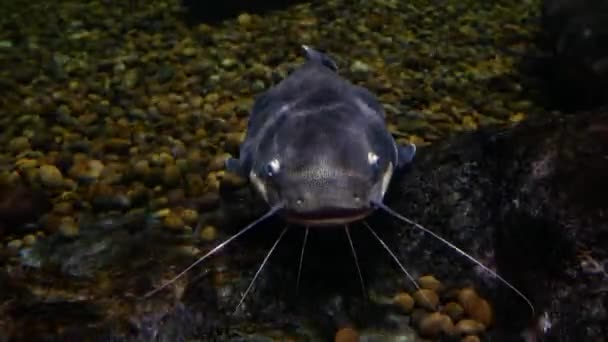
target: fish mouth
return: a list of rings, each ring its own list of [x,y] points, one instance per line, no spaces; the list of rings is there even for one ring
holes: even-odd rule
[[[334,208],[323,208],[318,210],[303,212],[299,212],[291,210],[286,210],[284,214],[285,220],[291,223],[307,226],[329,226],[342,225],[361,220],[370,215],[373,210],[372,208],[358,208],[354,209]]]

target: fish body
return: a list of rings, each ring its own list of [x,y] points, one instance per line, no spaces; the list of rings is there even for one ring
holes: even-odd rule
[[[146,297],[150,296],[171,284],[190,270],[262,222],[278,213],[282,215],[287,222],[305,226],[296,287],[299,283],[308,233],[311,226],[343,226],[352,251],[363,294],[367,293],[354,244],[349,231],[349,223],[363,220],[363,225],[388,253],[406,276],[420,289],[418,283],[402,264],[396,255],[364,219],[376,208],[432,236],[465,257],[509,287],[529,305],[534,316],[534,307],[528,298],[505,279],[457,246],[430,230],[393,210],[382,202],[394,172],[412,162],[417,149],[412,143],[400,147],[387,129],[384,110],[375,96],[365,88],[354,84],[338,75],[336,63],[325,53],[303,46],[307,61],[286,78],[256,98],[249,119],[246,137],[240,147],[239,159],[231,158],[226,160],[226,169],[248,178],[270,208],[268,212],[217,245],[163,285],[149,292]],[[281,232],[268,252],[236,307],[238,311],[269,258],[289,228],[288,224]]]
[[[288,221],[311,225],[329,225],[347,223],[361,219],[372,212],[372,202],[381,202],[395,170],[412,161],[416,150],[414,145],[399,146],[387,129],[383,107],[374,95],[365,88],[351,83],[337,73],[337,65],[329,56],[312,48],[304,47],[307,60],[286,78],[256,98],[249,119],[246,137],[240,148],[239,159],[228,159],[227,168],[248,178],[269,206],[282,206],[284,216]]]

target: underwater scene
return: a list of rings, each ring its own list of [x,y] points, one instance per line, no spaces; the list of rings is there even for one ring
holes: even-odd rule
[[[329,0],[321,1],[73,0],[49,1],[0,0],[0,341],[198,341],[473,342],[608,341],[608,0]]]

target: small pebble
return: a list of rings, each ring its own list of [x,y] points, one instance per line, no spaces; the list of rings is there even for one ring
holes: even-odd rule
[[[197,52],[196,48],[192,47],[188,46],[190,47],[186,47],[181,51],[184,56],[189,57],[195,56],[197,53]]]
[[[473,289],[469,288],[464,288],[459,292],[458,296],[458,300],[464,309],[467,315],[488,327],[490,326],[493,320],[493,311],[488,301],[480,297]]]
[[[394,303],[398,305],[402,308],[405,313],[407,313],[411,312],[414,306],[414,300],[411,295],[406,292],[401,292],[397,294],[396,294],[393,299]]]
[[[336,334],[334,340],[336,342],[358,342],[359,340],[359,335],[358,333],[355,329],[348,327],[344,328],[341,328]]]
[[[12,241],[8,242],[6,246],[8,250],[16,251],[20,249],[23,245],[23,241],[19,239],[14,239],[16,240],[10,240]]]
[[[9,149],[14,153],[18,153],[29,150],[30,148],[30,143],[28,138],[23,136],[22,136],[11,139],[8,145]]]
[[[37,167],[38,165],[38,161],[34,159],[27,158],[23,158],[21,159],[20,159],[15,162],[15,166],[20,170],[29,170]]]
[[[366,73],[370,71],[370,69],[369,65],[359,60],[355,60],[351,66],[350,69],[351,72],[356,73]]]
[[[247,13],[241,13],[237,18],[237,22],[242,26],[247,26],[251,24],[252,20],[251,15],[250,15]]]
[[[66,216],[61,218],[58,229],[61,234],[66,237],[73,237],[78,235],[79,233],[79,228],[73,217],[69,216]]]
[[[437,337],[440,333],[445,332],[450,333],[453,329],[453,323],[449,316],[442,314],[438,312],[434,312],[427,315],[422,318],[419,323],[419,327],[421,335],[428,337]]]
[[[202,240],[207,241],[211,241],[216,239],[217,235],[217,230],[214,226],[208,225],[201,229],[200,236]]]
[[[479,342],[481,341],[479,337],[475,335],[467,335],[461,339],[461,342]]]
[[[55,188],[63,186],[63,177],[60,170],[53,165],[42,165],[39,169],[39,175],[41,183],[45,186],[51,188]]]
[[[457,321],[461,319],[464,313],[464,311],[463,307],[459,304],[455,302],[449,302],[443,307],[442,312],[450,316],[453,321]]]
[[[216,193],[218,193],[220,188],[220,182],[218,179],[217,173],[213,172],[211,172],[207,175],[206,186],[206,191]]]
[[[154,215],[156,217],[161,217],[163,218],[167,216],[171,213],[171,210],[167,208],[163,208],[155,212]]]
[[[178,185],[182,178],[181,173],[179,169],[176,165],[166,165],[163,171],[163,181],[165,185],[170,186],[174,186]]]
[[[421,288],[426,289],[432,290],[438,292],[442,289],[442,285],[441,282],[431,275],[425,275],[427,276],[423,276],[418,279],[418,283]]]
[[[419,308],[414,308],[411,313],[411,322],[416,326],[418,326],[420,323],[422,319],[428,315],[428,313],[425,309]]]
[[[209,171],[217,171],[224,170],[225,168],[225,162],[229,155],[223,154],[213,157],[213,158],[209,164]]]
[[[172,212],[171,212],[163,218],[163,225],[170,230],[179,231],[183,230],[184,226],[185,226],[184,222],[181,217],[177,215]]]
[[[133,171],[137,176],[141,177],[145,177],[149,174],[151,169],[148,161],[146,160],[138,160],[133,166]]]
[[[90,182],[98,179],[102,172],[104,168],[104,164],[99,160],[85,160],[75,164],[70,170],[69,174],[73,177],[77,179],[82,182]]]
[[[33,234],[28,234],[23,237],[23,242],[24,246],[32,246],[35,244],[36,240],[36,236]]]
[[[416,304],[420,307],[430,310],[435,310],[439,303],[439,298],[436,292],[432,290],[426,289],[419,289],[414,293],[413,298]]]
[[[187,208],[188,209],[184,209],[181,213],[181,216],[185,223],[192,225],[196,224],[198,221],[198,213],[197,211],[193,209]]]
[[[484,325],[481,323],[471,319],[463,319],[458,322],[455,326],[455,332],[459,334],[466,335],[476,335],[482,333],[485,329]]]

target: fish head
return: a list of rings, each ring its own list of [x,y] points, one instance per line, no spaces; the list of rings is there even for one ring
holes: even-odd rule
[[[252,164],[248,178],[270,206],[280,205],[284,208],[282,212],[287,221],[308,226],[331,226],[357,221],[369,215],[373,210],[373,203],[382,201],[398,162],[399,149],[383,122],[377,121],[366,122],[354,120],[348,121],[348,113],[320,113],[316,115],[304,115],[286,120],[271,133],[267,134],[259,145],[256,159]]]

